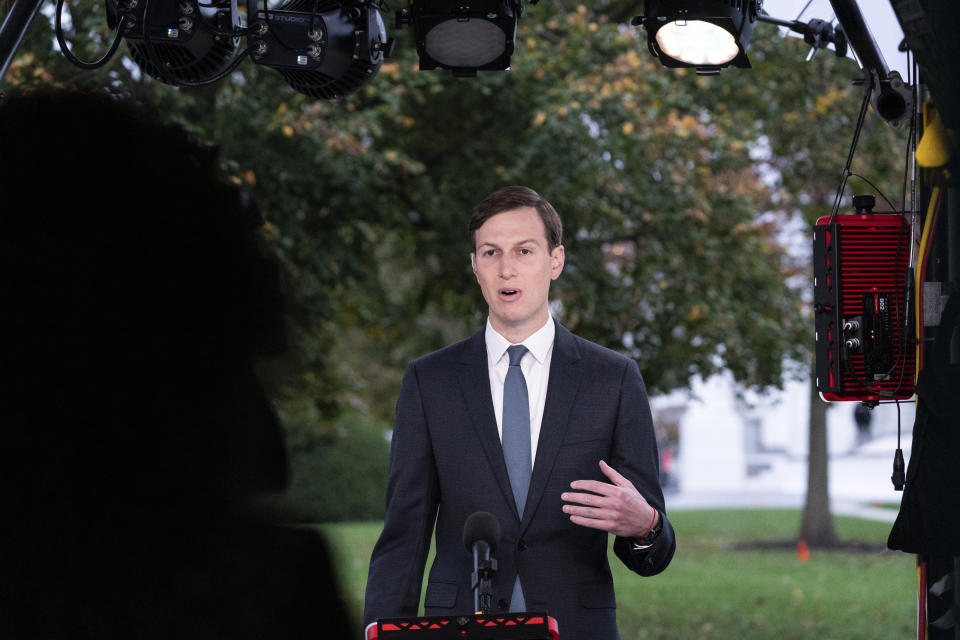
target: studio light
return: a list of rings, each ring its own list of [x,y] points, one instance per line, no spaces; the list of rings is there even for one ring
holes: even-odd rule
[[[508,69],[514,48],[517,24],[522,11],[521,0],[410,0],[410,4],[397,15],[397,26],[412,25],[419,57],[420,70],[442,69],[451,71],[457,77],[473,77],[478,70],[503,70]]]
[[[293,89],[311,97],[333,99],[352,93],[370,81],[379,70],[385,55],[389,55],[393,42],[387,39],[384,25],[379,10],[365,2],[346,3],[337,1],[290,0],[276,10],[256,9],[251,7],[249,15],[256,15],[249,31],[248,42],[253,62],[278,70]]]
[[[62,25],[63,0],[57,0],[55,26],[57,39],[63,53],[74,64],[85,69],[99,68],[109,60],[121,42],[126,40],[134,62],[147,74],[171,85],[198,86],[210,84],[228,76],[248,54],[257,63],[277,70],[295,90],[312,97],[329,99],[342,97],[359,89],[373,78],[392,49],[393,41],[388,39],[380,13],[380,0],[288,0],[277,9],[270,9],[265,0],[259,9],[257,0],[248,0],[247,13],[249,24],[241,28],[237,0],[113,0],[106,0],[108,26],[118,32],[109,50],[101,59],[91,62],[78,59],[69,49]],[[241,37],[246,37],[247,45],[241,52],[238,47]]]
[[[644,14],[633,19],[633,25],[642,25],[647,32],[649,50],[666,68],[694,67],[700,75],[714,75],[727,66],[751,68],[746,53],[759,12],[762,0],[645,0],[643,7]]]
[[[141,70],[158,80],[175,85],[202,84],[223,74],[233,62],[239,39],[236,35],[234,21],[237,14],[235,1],[201,6],[194,0],[121,0],[117,4],[108,3],[109,15],[118,22],[120,34],[127,43],[131,56]]]

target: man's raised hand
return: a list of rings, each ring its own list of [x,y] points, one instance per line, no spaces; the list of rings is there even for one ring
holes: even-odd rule
[[[607,531],[621,537],[644,538],[657,522],[658,514],[639,493],[631,482],[610,466],[602,459],[599,464],[602,472],[610,481],[610,483],[592,480],[577,480],[571,483],[571,489],[576,490],[563,493],[560,498],[564,501],[563,511],[570,516],[571,522],[578,525]]]

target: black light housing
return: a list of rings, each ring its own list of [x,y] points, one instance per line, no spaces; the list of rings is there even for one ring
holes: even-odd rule
[[[387,40],[385,28],[379,11],[365,2],[345,2],[327,0],[317,3],[313,0],[290,0],[274,11],[257,10],[252,5],[248,15],[254,15],[247,43],[254,62],[274,69],[281,73],[289,85],[299,92],[312,97],[330,99],[342,97],[359,89],[373,78],[379,70],[385,55],[389,55],[393,42]]]
[[[642,15],[634,18],[633,25],[641,25],[647,31],[649,51],[667,68],[694,67],[700,75],[713,75],[728,66],[751,68],[746,53],[763,0],[645,0]]]
[[[522,9],[521,0],[410,0],[409,6],[401,10],[397,18],[398,27],[409,23],[414,31],[421,70],[450,70],[455,76],[472,77],[479,70],[503,70],[508,69],[514,48],[517,25]]]
[[[232,22],[237,14],[235,1],[201,7],[196,0],[121,0],[115,3],[108,0],[108,16],[120,26],[120,34],[126,42],[132,58],[141,70],[158,80],[174,85],[202,83],[224,72],[233,61],[239,40],[233,33],[235,27]]]

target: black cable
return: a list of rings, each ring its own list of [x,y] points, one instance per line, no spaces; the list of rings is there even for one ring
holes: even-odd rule
[[[917,106],[915,103],[914,112],[910,120],[910,127],[907,139],[902,186],[901,207],[901,211],[906,211],[906,204],[907,186],[909,178],[911,162],[910,159],[910,152],[917,134]],[[911,50],[907,48],[907,84],[911,86],[911,73],[912,69],[911,56]]]
[[[62,23],[62,12],[64,4],[64,0],[57,0],[55,16],[55,34],[62,53],[70,62],[79,67],[86,70],[92,70],[100,68],[110,60],[118,48],[122,40],[122,29],[124,25],[124,19],[123,16],[117,26],[117,32],[113,42],[107,52],[98,61],[90,62],[81,60],[72,53],[67,45],[63,34]]]
[[[861,175],[854,172],[849,172],[849,176],[856,177],[868,184],[890,207],[892,211],[896,211],[897,208],[877,186],[868,179]]]
[[[803,8],[800,12],[797,17],[797,20],[799,20],[810,6],[811,5],[813,0],[808,0]]]
[[[867,111],[869,106],[873,88],[873,81],[868,76],[863,100],[848,154],[841,181],[831,211],[831,215],[827,225],[832,224],[834,219],[837,214],[847,180],[851,174],[850,169]]]
[[[901,416],[899,402],[897,399],[895,402],[896,403],[898,420],[897,427],[897,448],[900,449],[901,447]]]
[[[893,471],[891,477],[891,481],[896,491],[902,491],[905,485],[905,466],[901,444],[901,418],[899,402],[897,402],[897,436],[898,440],[893,465]]]

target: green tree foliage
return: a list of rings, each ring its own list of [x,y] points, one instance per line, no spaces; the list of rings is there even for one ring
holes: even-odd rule
[[[282,415],[288,430],[287,444],[290,450],[292,476],[285,502],[295,518],[310,522],[322,522],[352,520],[382,520],[384,513],[385,482],[389,465],[389,451],[382,423],[356,411],[346,410],[337,418],[333,433],[319,433],[311,422],[300,424],[288,416]]]
[[[121,54],[100,72],[83,72],[68,65],[56,51],[49,22],[38,18],[5,79],[11,85],[51,84],[94,87],[158,104],[159,113],[221,147],[226,173],[254,193],[268,221],[267,230],[288,267],[294,303],[290,314],[295,340],[293,375],[274,376],[277,397],[295,448],[343,442],[335,417],[347,406],[389,422],[404,364],[411,358],[472,333],[481,326],[486,312],[469,267],[466,220],[475,201],[505,184],[530,184],[554,203],[566,223],[567,268],[555,287],[558,315],[571,330],[636,358],[652,392],[686,386],[691,377],[729,369],[744,386],[763,388],[781,383],[785,361],[805,361],[812,330],[801,292],[807,285],[797,259],[786,251],[778,232],[795,212],[825,212],[839,176],[860,93],[848,83],[857,73],[855,65],[824,53],[805,65],[803,44],[758,26],[750,71],[729,70],[712,79],[663,68],[645,52],[645,34],[626,24],[626,4],[608,1],[590,9],[567,2],[544,0],[523,12],[511,72],[487,72],[468,80],[418,70],[410,32],[398,33],[397,52],[370,85],[346,99],[328,103],[307,98],[287,87],[277,73],[245,61],[227,80],[203,89],[174,89],[141,75]],[[89,59],[106,49],[110,39],[99,4],[67,2],[75,17],[77,53]],[[144,176],[152,197],[176,191],[159,176]],[[111,140],[122,162],[124,140]]]

